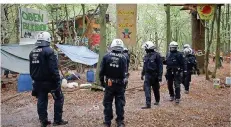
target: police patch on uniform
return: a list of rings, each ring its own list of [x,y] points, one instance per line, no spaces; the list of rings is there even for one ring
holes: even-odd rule
[[[42,52],[42,48],[36,48],[38,49],[35,49],[31,52]]]

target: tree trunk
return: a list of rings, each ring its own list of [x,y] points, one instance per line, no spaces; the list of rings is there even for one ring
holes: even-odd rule
[[[211,26],[211,30],[209,31],[209,22],[206,24],[208,24],[207,27],[207,44],[206,48],[205,61],[205,66],[206,80],[209,80],[209,73],[208,64],[209,60],[210,48],[213,41],[213,37],[214,23],[216,18],[217,12],[216,14],[217,10],[217,5],[215,5],[214,15],[213,18]],[[209,38],[209,33],[211,31],[210,37]]]
[[[224,11],[222,13],[222,17],[221,18],[222,22],[221,26],[222,24],[221,29],[222,30],[221,37],[222,37],[221,40],[221,51],[224,52],[225,50],[226,42],[226,38],[225,34],[226,36],[225,32],[226,33],[225,29],[226,31],[225,24],[225,8]]]
[[[52,34],[54,39],[54,43],[50,45],[52,45],[52,47],[56,47],[55,44],[56,44],[55,37],[56,39],[55,35],[54,22],[52,19]]]
[[[6,40],[9,40],[8,35],[7,29],[7,25],[8,19],[7,20],[8,14],[7,15],[8,9],[7,5],[2,4],[0,5],[1,7],[1,44],[6,44],[7,43]]]
[[[230,6],[228,3],[227,8],[227,20],[228,28],[227,26],[228,32],[228,38],[227,36],[228,40],[227,48],[228,54],[230,51],[231,46],[230,48],[230,42],[231,38],[230,40],[231,36],[230,25],[231,24],[230,21],[231,23],[230,18]]]
[[[85,16],[85,4],[81,4],[83,12],[83,29],[82,27],[83,31],[82,29],[83,33],[84,34],[86,30],[85,19],[86,21]],[[88,41],[88,48],[91,49],[90,46],[90,41]],[[82,37],[84,38],[86,36],[83,35]],[[91,22],[91,21],[90,20],[90,22]],[[84,43],[85,43],[85,42],[84,41]]]
[[[205,48],[205,27],[203,25],[204,23],[205,22],[199,19],[197,19],[197,13],[192,13],[191,24],[192,22],[192,47],[195,51],[196,53],[199,50],[201,50],[203,53],[204,54]],[[203,55],[201,56],[196,56],[197,58],[198,63],[198,67],[201,73],[204,73],[204,55]]]
[[[71,42],[73,42],[72,37],[70,32],[69,21],[69,17],[66,3],[65,6],[66,18],[68,31],[68,39],[66,40],[70,41],[72,41],[70,42],[67,43],[71,44]]]
[[[100,82],[99,77],[100,66],[102,59],[106,51],[106,35],[107,37],[106,32],[106,21],[105,16],[108,6],[108,4],[101,4],[100,7],[100,44],[99,57],[97,65],[96,76],[96,81],[99,86]]]
[[[179,35],[179,30],[177,26],[176,28],[176,32],[175,30],[176,34],[175,32],[176,37],[175,35],[175,41],[179,43],[179,37],[178,39]],[[179,45],[179,44],[178,43],[178,45]]]
[[[171,32],[170,19],[170,5],[169,3],[166,7],[166,13],[167,23],[166,22],[167,26],[166,36],[167,34],[166,39],[167,39],[166,46],[166,54],[168,51],[169,44],[171,41]]]
[[[156,30],[155,33],[155,44],[158,51],[159,49],[158,38],[158,34]]]
[[[218,69],[221,65],[220,64],[220,26],[221,12],[221,5],[218,5],[218,12],[217,27],[217,38],[216,53],[216,61],[214,71],[212,75],[213,78],[217,77],[216,76],[217,67]]]
[[[206,80],[209,80],[208,68],[209,54],[209,27],[208,29],[209,25],[209,22],[206,22],[207,29],[205,30],[207,30],[206,33],[207,43],[206,48],[205,61],[205,68]],[[212,32],[214,31],[212,30],[211,30]]]
[[[83,12],[83,34],[85,30],[85,4],[81,4]]]
[[[77,45],[77,38],[76,25],[75,27],[76,22],[76,18],[75,9],[75,5],[71,6],[73,7],[74,16],[73,21],[73,40],[75,45]]]
[[[16,33],[17,43],[20,43],[20,36],[21,38],[20,34],[19,25],[20,27],[19,14],[19,10],[20,4],[16,4],[15,6],[16,12],[16,17],[17,15],[16,19],[15,24],[16,22]]]

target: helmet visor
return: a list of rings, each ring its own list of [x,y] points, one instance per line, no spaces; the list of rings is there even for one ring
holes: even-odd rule
[[[37,46],[50,46],[50,42],[42,40],[37,40],[35,44]]]
[[[115,51],[123,51],[124,49],[124,48],[119,46],[115,46],[115,47],[110,48]]]

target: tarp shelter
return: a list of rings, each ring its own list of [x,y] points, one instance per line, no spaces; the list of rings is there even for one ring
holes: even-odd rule
[[[93,65],[98,62],[99,55],[96,53],[88,49],[87,47],[83,46],[78,46],[64,45],[56,44],[57,47],[68,57],[73,61],[79,63],[87,65]]]
[[[2,45],[1,48],[1,68],[8,69],[8,70],[20,73],[28,74],[29,72],[29,54],[36,46],[32,44],[33,45],[24,45],[13,44],[9,45]],[[78,46],[62,45],[57,44],[57,46],[65,55],[69,57],[72,61],[80,63],[87,65],[93,65],[98,62],[98,59],[99,55],[90,50],[86,47],[82,46]]]
[[[8,70],[20,73],[28,74],[29,72],[29,53],[37,46],[33,45],[24,45],[12,44],[10,45],[2,45],[1,48],[1,68],[8,69]]]

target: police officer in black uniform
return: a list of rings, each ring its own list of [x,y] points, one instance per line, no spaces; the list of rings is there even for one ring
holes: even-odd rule
[[[126,78],[128,79],[130,75],[128,71],[129,71],[130,57],[130,55],[127,48],[125,47],[124,46],[124,51],[123,51],[125,58],[126,56],[127,61],[127,65]],[[128,83],[129,82],[127,82],[126,87]]]
[[[63,120],[62,117],[64,99],[63,94],[61,90],[61,81],[59,73],[58,66],[57,56],[54,52],[52,48],[50,48],[51,37],[50,33],[46,32],[42,32],[38,34],[38,38],[36,44],[38,47],[31,51],[30,56],[29,54],[30,64],[30,74],[33,80],[33,87],[32,96],[36,96],[38,99],[37,106],[37,110],[41,124],[42,127],[46,127],[49,124],[51,124],[47,117],[48,113],[47,114],[48,98],[48,93],[51,93],[54,99],[54,121],[53,126],[64,125],[68,123],[68,122]]]
[[[104,100],[103,99],[104,111],[104,124],[106,127],[110,127],[111,125],[111,121],[113,118],[113,116],[112,103],[115,96],[115,103],[117,118],[116,117],[117,126],[119,127],[123,127],[124,125],[124,116],[125,96],[125,92],[127,80],[126,76],[127,68],[127,62],[126,58],[123,54],[123,50],[124,46],[123,41],[120,39],[114,39],[111,44],[112,51],[104,56],[102,60],[100,73],[99,75],[101,83],[102,86],[105,87]]]
[[[127,73],[129,69],[130,59],[130,55],[127,48],[124,48],[124,52],[123,50],[124,55],[127,59]]]
[[[191,80],[192,71],[195,70],[196,70],[198,76],[199,75],[200,75],[199,69],[197,67],[197,63],[196,58],[192,53],[192,49],[190,48],[185,48],[184,51],[184,64],[187,64],[184,69],[183,83],[185,88],[185,94],[188,94],[189,92],[189,88]]]
[[[166,76],[168,87],[169,92],[170,96],[170,101],[173,101],[175,98],[175,102],[178,104],[180,101],[181,94],[180,93],[180,85],[182,81],[184,65],[183,54],[178,51],[177,52],[178,44],[179,43],[172,41],[169,45],[170,51],[167,55],[166,58],[166,62],[165,62],[167,66],[166,68],[167,70]],[[175,87],[175,91],[174,93],[173,82]]]
[[[146,54],[143,61],[144,61],[143,69],[142,71],[141,80],[143,80],[143,78],[145,75],[144,88],[146,100],[146,106],[144,107],[142,107],[142,109],[146,109],[151,108],[151,87],[152,87],[154,94],[156,103],[155,101],[154,105],[159,105],[160,97],[160,91],[159,93],[160,86],[159,82],[163,81],[162,80],[163,67],[161,58],[159,53],[158,53],[154,51],[155,47],[153,43],[154,42],[148,41],[144,43],[142,47],[145,48]]]

